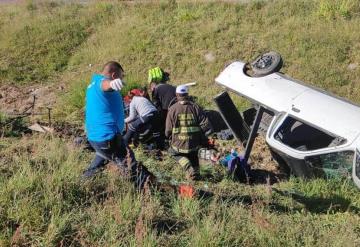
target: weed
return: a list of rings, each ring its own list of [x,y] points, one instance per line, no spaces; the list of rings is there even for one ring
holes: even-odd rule
[[[6,115],[0,112],[0,136],[1,138],[6,137],[19,137],[24,133],[29,132],[28,128],[26,126],[26,122],[24,118],[15,116],[13,117],[6,116]]]

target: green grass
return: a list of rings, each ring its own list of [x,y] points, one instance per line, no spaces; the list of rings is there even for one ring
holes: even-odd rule
[[[235,59],[249,60],[264,51],[275,50],[281,53],[285,61],[283,72],[291,76],[360,103],[360,94],[357,86],[360,76],[358,68],[352,70],[348,69],[348,65],[359,60],[358,37],[359,27],[358,8],[349,8],[350,17],[344,18],[328,18],[321,15],[323,2],[311,1],[281,1],[256,2],[246,5],[241,5],[222,3],[195,4],[185,3],[175,5],[167,4],[135,4],[129,7],[118,6],[113,24],[98,26],[99,31],[94,33],[70,59],[69,66],[76,71],[81,71],[91,64],[95,65],[94,70],[99,70],[104,62],[113,59],[121,62],[132,81],[145,85],[148,68],[158,65],[170,72],[171,82],[175,84],[196,80],[199,84],[190,92],[197,95],[202,106],[213,107],[211,97],[221,90],[214,83],[214,79],[226,63]],[[236,98],[236,104],[243,109],[248,104]],[[207,61],[204,57],[208,54],[213,54],[214,61]],[[112,32],[113,28],[120,32]],[[338,5],[331,3],[333,7]]]
[[[123,66],[131,83],[146,85],[147,70],[154,66],[160,66],[165,70],[170,72],[171,82],[175,84],[196,80],[198,84],[192,91],[204,106],[213,107],[210,95],[214,95],[221,90],[214,83],[214,79],[226,63],[235,59],[249,60],[264,51],[275,50],[281,53],[285,61],[283,72],[291,76],[360,103],[360,93],[357,86],[360,75],[359,68],[349,69],[349,65],[357,62],[360,56],[358,46],[359,20],[360,8],[356,0],[312,0],[293,1],[285,0],[273,0],[271,1],[252,1],[248,4],[222,3],[198,3],[163,1],[159,3],[141,3],[124,4],[112,2],[104,3],[91,3],[87,5],[38,3],[17,6],[16,8],[3,8],[0,26],[3,33],[8,33],[0,38],[1,83],[7,82],[26,83],[37,81],[45,82],[62,80],[67,83],[73,97],[66,97],[58,108],[64,111],[62,117],[80,109],[83,104],[82,99],[73,99],[83,97],[82,93],[73,91],[84,90],[92,72],[99,71],[104,63],[109,60],[119,60]],[[239,107],[243,108],[247,105],[240,100],[236,100]],[[214,58],[210,62],[204,58],[209,53]]]
[[[146,85],[147,70],[154,66],[160,66],[169,73],[173,85],[196,80],[198,85],[190,89],[203,106],[213,108],[212,97],[222,90],[214,84],[214,79],[227,63],[235,59],[250,60],[264,51],[275,50],[281,53],[285,61],[284,72],[292,77],[330,91],[359,103],[360,49],[358,40],[360,28],[360,7],[357,0],[269,0],[242,4],[231,2],[211,2],[169,1],[132,3],[111,1],[83,4],[40,1],[32,1],[16,5],[0,5],[0,30],[2,34],[0,38],[0,84],[11,83],[23,87],[37,83],[55,84],[59,82],[65,83],[66,93],[59,96],[55,114],[58,120],[82,124],[85,89],[93,73],[100,71],[103,64],[109,60],[119,60],[125,70],[128,90],[137,85]],[[248,185],[237,183],[226,177],[222,168],[207,165],[201,168],[206,181],[195,183],[196,188],[212,192],[213,196],[185,200],[170,192],[153,191],[150,195],[136,193],[129,183],[110,171],[106,171],[93,180],[85,182],[79,178],[94,155],[72,147],[71,140],[39,135],[21,137],[18,128],[24,124],[4,125],[8,118],[0,116],[0,246],[240,246],[360,246],[360,198],[358,189],[348,180],[303,180],[294,178],[272,185]],[[145,155],[139,148],[135,154],[152,172],[173,183],[184,182],[184,172],[168,156],[161,162]],[[245,108],[248,103],[235,96],[238,108]],[[214,58],[206,61],[205,56]]]
[[[112,14],[111,8],[104,4],[97,4],[90,11],[82,6],[77,4],[65,5],[58,4],[55,2],[45,2],[39,5],[31,2],[18,12],[11,9],[7,13],[9,18],[5,18],[2,32],[7,34],[0,37],[0,64],[3,65],[0,71],[3,80],[17,83],[36,82],[42,82],[51,78],[54,74],[62,71],[66,68],[68,61],[76,50],[91,34],[95,25],[103,22],[108,21],[108,16]]]
[[[66,246],[117,246],[121,245],[172,246],[317,246],[355,246],[359,244],[360,202],[358,191],[350,181],[326,180],[319,179],[308,181],[292,178],[288,181],[273,185],[243,185],[224,178],[219,184],[204,181],[194,184],[199,189],[214,193],[213,197],[202,197],[191,199],[179,199],[175,193],[154,191],[150,194],[141,195],[134,191],[131,185],[116,174],[106,171],[93,180],[85,182],[80,179],[80,175],[91,160],[93,154],[73,148],[67,141],[49,136],[45,137],[39,135],[13,142],[6,138],[1,152],[0,169],[0,240],[3,247],[11,244],[43,246],[56,246],[62,244]],[[160,163],[146,157],[138,150],[137,155],[151,170],[161,172],[163,176],[174,177],[180,182],[184,180],[181,169],[172,169],[176,165],[167,159]]]
[[[360,10],[360,7],[357,1],[351,0],[337,0],[333,1],[325,0],[321,0],[320,3],[318,11],[318,15],[325,18],[330,19],[346,18],[347,19],[351,18],[354,14],[358,14]]]

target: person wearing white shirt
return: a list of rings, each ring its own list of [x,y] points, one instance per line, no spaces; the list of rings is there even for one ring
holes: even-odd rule
[[[127,131],[124,137],[125,144],[128,145],[132,138],[136,133],[140,133],[144,132],[149,129],[152,129],[155,140],[157,143],[159,138],[160,134],[157,130],[159,126],[159,115],[158,111],[151,101],[144,97],[140,96],[135,96],[129,92],[129,97],[131,98],[131,102],[129,108],[129,116],[124,120],[127,125]]]

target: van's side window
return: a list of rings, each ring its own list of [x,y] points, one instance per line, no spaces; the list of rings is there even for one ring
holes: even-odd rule
[[[333,136],[313,127],[302,122],[289,116],[285,120],[280,127],[276,132],[274,136],[275,139],[292,148],[302,151],[308,151],[320,149],[328,147],[335,146],[345,143],[346,140],[340,137]]]

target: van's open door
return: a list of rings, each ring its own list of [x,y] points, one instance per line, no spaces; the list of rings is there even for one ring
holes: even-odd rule
[[[223,92],[215,97],[214,100],[219,109],[221,115],[228,126],[232,131],[237,140],[244,145],[246,143],[244,154],[244,159],[246,163],[250,156],[251,151],[259,128],[262,117],[265,112],[270,113],[266,109],[261,106],[257,109],[257,112],[253,123],[251,129],[243,119],[227,92]]]
[[[227,125],[232,131],[236,139],[241,143],[243,143],[247,141],[249,136],[250,130],[249,126],[246,123],[243,119],[227,92],[222,92],[222,93],[216,96],[215,96],[214,100],[217,106],[222,117]]]

